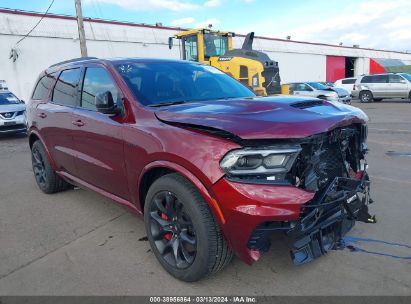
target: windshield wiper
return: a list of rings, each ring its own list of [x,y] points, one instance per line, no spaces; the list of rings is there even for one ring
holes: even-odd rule
[[[187,102],[185,101],[175,101],[173,102],[167,102],[154,104],[148,105],[151,107],[158,107],[167,106],[174,105],[183,104]]]

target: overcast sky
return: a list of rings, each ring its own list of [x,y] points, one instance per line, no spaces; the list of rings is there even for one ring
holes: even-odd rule
[[[122,0],[82,0],[83,6],[83,14],[88,17],[152,24],[160,21],[165,25],[172,25],[186,28],[203,27],[213,23],[214,28],[244,34],[250,31],[255,31],[256,35],[280,38],[286,38],[289,34],[292,40],[296,40],[337,44],[341,42],[346,45],[358,44],[363,47],[404,51],[411,51],[411,0],[346,0],[342,1],[328,0],[289,0],[285,1],[251,0]],[[34,0],[30,1],[0,0],[0,7],[28,10],[41,12],[46,10],[51,0]],[[55,0],[50,13],[74,15],[74,0]]]

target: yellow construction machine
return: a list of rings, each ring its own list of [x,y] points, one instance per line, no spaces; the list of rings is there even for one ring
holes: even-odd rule
[[[178,39],[182,43],[179,43],[181,59],[205,63],[217,68],[233,77],[252,89],[258,95],[266,96],[281,93],[280,79],[278,63],[270,59],[266,53],[253,50],[254,32],[249,33],[245,38],[243,45],[241,49],[233,49],[232,44],[232,39],[236,34],[228,32],[213,31],[209,29],[197,29],[195,30],[183,31],[169,38],[169,48],[172,49],[174,39]]]

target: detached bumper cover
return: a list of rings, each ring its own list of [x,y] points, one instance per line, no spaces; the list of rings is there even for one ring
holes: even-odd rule
[[[297,223],[294,227],[287,232],[294,240],[291,256],[294,264],[298,265],[310,262],[314,259],[319,257],[331,250],[338,248],[342,238],[354,225],[356,221],[371,223],[375,223],[375,218],[370,216],[368,212],[368,204],[372,202],[369,195],[369,190],[370,184],[368,176],[365,172],[360,180],[347,178],[335,178],[324,193],[320,197],[309,204],[305,207],[306,213]]]
[[[353,226],[356,220],[362,220],[368,218],[367,205],[370,201],[369,196],[369,182],[365,171],[360,179],[336,178],[322,194],[310,192],[293,186],[265,185],[238,183],[223,178],[212,187],[226,221],[221,228],[232,250],[247,264],[251,264],[257,260],[259,255],[255,252],[268,250],[269,246],[269,236],[275,231],[283,231],[293,239],[292,258],[295,264],[301,264],[309,262],[314,259],[337,247],[340,240]]]

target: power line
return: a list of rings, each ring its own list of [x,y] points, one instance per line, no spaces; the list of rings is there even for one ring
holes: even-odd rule
[[[32,32],[41,22],[47,14],[52,6],[55,0],[52,0],[49,6],[46,11],[43,15],[31,30],[18,41],[15,45],[16,46],[22,41],[29,36]]]

